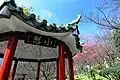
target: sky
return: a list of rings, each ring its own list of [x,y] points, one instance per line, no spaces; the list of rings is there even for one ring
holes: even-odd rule
[[[0,57],[0,65],[2,63],[2,59]]]
[[[89,0],[91,1],[87,0],[36,0],[38,1],[32,0],[16,0],[17,2],[17,4],[21,5],[32,6],[34,9],[34,13],[40,15],[40,17],[47,19],[49,23],[53,23],[54,22],[59,25],[60,24],[66,24],[77,18],[77,15],[82,14],[80,13],[88,14],[90,10],[91,11],[95,11],[96,10],[96,6],[97,6],[102,3],[103,3],[102,0]],[[98,32],[97,27],[97,25],[88,23],[83,23],[82,21],[79,25],[79,28],[81,35],[92,35]]]

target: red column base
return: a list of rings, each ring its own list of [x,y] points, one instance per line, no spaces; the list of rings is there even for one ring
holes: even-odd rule
[[[58,57],[56,62],[57,70],[57,80],[59,80],[59,57]]]
[[[39,80],[40,68],[40,62],[38,62],[37,74],[36,80]]]

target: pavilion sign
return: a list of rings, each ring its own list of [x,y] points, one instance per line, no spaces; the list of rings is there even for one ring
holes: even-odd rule
[[[25,43],[37,45],[49,47],[56,48],[57,46],[57,42],[58,40],[54,38],[48,36],[40,35],[33,33],[27,33],[25,39]]]

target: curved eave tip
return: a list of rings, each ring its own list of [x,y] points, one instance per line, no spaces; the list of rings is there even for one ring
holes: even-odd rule
[[[80,19],[82,18],[82,15],[77,15],[79,20]]]
[[[82,15],[76,15],[78,16],[77,19],[76,19],[69,23],[70,24],[78,24],[80,21],[82,17]]]

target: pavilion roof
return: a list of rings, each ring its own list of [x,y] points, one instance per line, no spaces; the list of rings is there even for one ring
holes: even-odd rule
[[[40,23],[39,19],[38,21],[35,14],[32,14],[28,15],[24,13],[23,7],[19,7],[15,4],[14,0],[9,0],[11,1],[5,2],[0,6],[0,10],[6,6],[7,6],[7,7],[9,11],[8,10],[7,15],[4,15],[4,14],[0,16],[1,17],[3,17],[10,18],[12,14],[13,15],[15,16],[27,24],[31,26],[40,30],[46,31],[49,32],[58,32],[56,33],[61,32],[73,32],[76,28],[76,24],[77,26],[80,21],[81,17],[80,14],[77,19],[72,22],[65,25],[62,24],[58,26],[54,23],[49,25],[47,25],[47,20],[45,19],[43,19]]]

